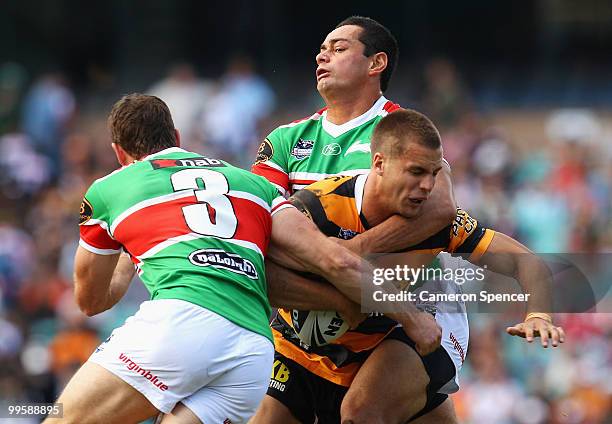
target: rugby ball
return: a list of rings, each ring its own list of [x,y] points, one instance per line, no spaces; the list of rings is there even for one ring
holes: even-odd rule
[[[335,311],[308,311],[292,310],[292,323],[295,331],[301,341],[307,345],[312,346],[322,346],[330,343],[342,336],[349,328],[349,324]]]

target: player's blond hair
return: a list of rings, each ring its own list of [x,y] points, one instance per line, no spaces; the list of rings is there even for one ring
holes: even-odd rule
[[[433,149],[437,149],[441,147],[441,138],[437,129],[431,120],[421,113],[417,111],[409,109],[401,109],[389,114],[378,123],[371,137],[371,153],[380,152],[391,157],[398,157],[403,155],[406,151],[407,145],[411,142],[415,142],[426,147]]]

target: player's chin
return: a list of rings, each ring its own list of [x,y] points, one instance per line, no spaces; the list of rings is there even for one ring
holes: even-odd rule
[[[401,215],[407,218],[412,218],[416,216],[421,212],[424,202],[414,202],[410,200],[406,200],[404,203],[403,201]]]
[[[330,76],[325,76],[317,81],[317,90],[321,93],[329,92],[329,91],[334,89],[334,84]]]

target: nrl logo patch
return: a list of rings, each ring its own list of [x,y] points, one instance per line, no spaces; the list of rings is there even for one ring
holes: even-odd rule
[[[340,230],[337,237],[345,240],[349,240],[355,237],[358,233],[352,230],[343,228],[340,228]]]
[[[85,223],[92,218],[93,214],[93,208],[89,202],[84,198],[81,204],[80,209],[80,214],[79,225],[81,225]]]
[[[291,151],[291,155],[297,159],[301,160],[311,155],[315,141],[313,140],[305,140],[300,138]]]
[[[340,154],[342,149],[340,145],[337,143],[330,143],[332,144],[325,145],[323,149],[322,150],[322,154],[326,156],[333,156],[338,155]]]
[[[272,143],[266,138],[260,145],[257,154],[255,164],[259,164],[260,163],[265,162],[271,159],[274,153],[274,149]]]

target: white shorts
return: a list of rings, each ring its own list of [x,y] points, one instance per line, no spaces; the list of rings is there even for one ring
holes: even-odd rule
[[[446,351],[455,366],[456,371],[454,378],[444,385],[439,391],[440,393],[449,394],[453,393],[459,390],[459,373],[464,362],[468,347],[469,337],[469,327],[467,314],[455,312],[450,313],[446,312],[437,312],[435,318],[442,331],[441,345]]]
[[[178,402],[183,402],[203,423],[245,423],[253,415],[266,392],[272,367],[274,348],[270,340],[263,336],[245,329],[217,314],[199,306],[185,301],[172,299],[163,299],[144,302],[137,313],[126,320],[124,325],[114,330],[109,338],[90,356],[89,360],[105,368],[141,392],[160,412],[169,413]]]
[[[441,345],[445,350],[454,364],[456,372],[454,378],[446,383],[439,391],[440,393],[449,394],[459,391],[459,374],[462,368],[467,353],[469,340],[469,326],[465,303],[458,301],[446,301],[432,302],[418,300],[416,304],[418,308],[432,307],[435,312],[435,318],[442,330]],[[459,294],[463,293],[461,284],[439,280],[429,280],[414,292],[420,300],[420,292],[454,294]],[[438,257],[444,269],[456,269],[468,267],[474,266],[460,258],[456,258],[447,253],[440,253]]]

